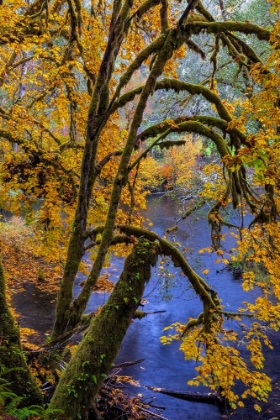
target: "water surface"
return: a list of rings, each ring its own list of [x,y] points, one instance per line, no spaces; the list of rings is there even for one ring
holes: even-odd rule
[[[184,401],[147,390],[145,386],[165,388],[176,391],[194,391],[209,392],[204,387],[194,388],[187,385],[187,381],[196,375],[194,362],[185,360],[182,352],[178,351],[179,344],[163,345],[159,342],[165,327],[177,321],[186,323],[190,317],[196,317],[202,310],[201,300],[194,293],[188,281],[167,259],[163,264],[159,264],[153,271],[152,277],[145,290],[144,299],[144,312],[165,311],[164,313],[149,315],[141,320],[135,320],[128,330],[115,364],[133,360],[146,359],[141,364],[126,368],[123,373],[132,376],[142,385],[129,391],[135,394],[141,393],[147,402],[157,398],[153,404],[167,408],[161,414],[170,420],[217,420],[224,417],[248,420],[258,419],[266,420],[274,416],[268,411],[259,416],[252,410],[253,402],[248,403],[247,408],[232,415],[232,413],[221,412],[218,407],[208,404]],[[204,277],[212,288],[218,292],[226,310],[236,311],[243,301],[253,301],[260,292],[257,288],[249,293],[245,292],[241,286],[241,280],[236,278],[220,264],[216,264],[217,255],[210,253],[198,254],[199,249],[211,246],[210,233],[207,221],[207,207],[179,223],[177,235],[169,238],[180,245],[193,268],[201,275],[206,268],[210,272]],[[14,298],[14,304],[21,313],[21,326],[37,328],[42,335],[52,326],[54,307],[52,302],[53,296],[38,295],[32,285],[26,285],[26,292],[17,294]],[[185,206],[183,201],[176,202],[168,197],[151,196],[148,200],[146,216],[153,223],[152,230],[163,236],[168,228],[172,227],[181,216]],[[267,360],[266,371],[276,383],[280,377],[280,342],[278,334],[272,335],[275,351],[266,350],[265,355]],[[123,266],[123,259],[113,257],[109,268],[102,271],[108,273],[112,281],[117,281]],[[105,303],[108,297],[108,293],[92,293],[86,312],[92,312]],[[272,411],[278,408],[278,400],[274,394],[265,408]],[[224,244],[225,256],[235,240],[228,234]],[[80,288],[79,284],[84,278],[80,275],[75,284],[75,296],[79,293]],[[238,331],[239,327],[237,322],[232,322],[230,327]],[[229,218],[231,222],[238,222],[238,215],[234,215],[235,219]],[[246,357],[246,350],[241,348],[242,352]]]

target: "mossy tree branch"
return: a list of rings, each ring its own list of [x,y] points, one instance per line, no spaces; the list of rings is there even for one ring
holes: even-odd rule
[[[226,44],[230,45],[230,44],[234,46],[237,51],[246,55],[249,60],[253,63],[258,63],[258,62],[262,63],[260,58],[256,53],[251,46],[234,34],[230,32],[225,33],[221,34],[221,38]],[[203,16],[210,22],[215,22],[214,18],[209,11],[205,9],[205,8],[201,2],[199,2],[196,7],[197,11]],[[231,54],[235,59],[237,57]],[[229,47],[229,53],[231,52]]]
[[[173,90],[178,93],[186,91],[192,95],[202,95],[206,100],[215,105],[218,115],[219,113],[220,118],[228,122],[232,120],[232,117],[223,104],[219,96],[209,89],[201,85],[184,82],[177,79],[168,78],[164,78],[156,83],[155,90]],[[143,85],[133,90],[122,95],[119,100],[115,103],[114,108],[115,109],[121,108],[127,103],[131,101],[138,95],[140,95],[143,88]]]
[[[167,128],[171,130],[168,132],[180,132],[180,124],[184,122],[192,121],[196,121],[201,123],[209,127],[215,127],[220,130],[221,130],[224,135],[228,133],[228,134],[233,136],[239,139],[242,144],[248,144],[247,140],[245,135],[237,129],[229,127],[228,122],[220,118],[209,116],[205,116],[196,116],[192,117],[186,116],[181,116],[176,118],[170,122],[170,120],[164,121],[153,125],[142,131],[137,137],[137,141],[143,141],[149,138],[154,137],[159,134],[167,131]]]
[[[100,134],[113,112],[109,103],[109,85],[114,71],[115,61],[124,38],[133,20],[129,16],[132,5],[132,1],[128,0],[122,4],[120,1],[116,0],[113,5],[112,17],[110,27],[107,46],[102,61],[95,83],[88,114],[87,133],[82,163],[78,201],[73,227],[73,231],[69,243],[66,264],[57,302],[56,309],[56,318],[52,338],[62,335],[68,327],[73,328],[69,323],[70,312],[75,315],[75,321],[79,318],[91,292],[89,287],[93,287],[99,275],[107,251],[105,246],[101,244],[99,255],[95,262],[93,271],[89,279],[89,286],[84,287],[82,296],[73,303],[73,284],[85,249],[84,244],[85,240],[87,219],[89,204],[92,197],[93,186],[100,172],[100,165],[96,160]],[[141,16],[158,3],[156,0],[147,0],[138,10],[138,16]],[[140,121],[142,117],[137,117]],[[106,243],[110,243],[110,238]],[[106,234],[102,237],[106,238]],[[79,308],[78,312],[75,311]]]
[[[163,46],[159,52],[144,86],[141,92],[137,106],[135,111],[126,143],[121,158],[117,173],[113,182],[111,197],[103,234],[93,266],[81,292],[77,298],[72,303],[69,307],[69,302],[73,295],[72,290],[72,285],[66,289],[67,293],[67,307],[60,291],[60,293],[62,305],[58,306],[59,310],[56,325],[63,325],[63,328],[69,329],[73,329],[78,322],[83,312],[103,266],[108,249],[113,238],[114,227],[122,190],[127,183],[130,159],[134,148],[138,130],[142,122],[143,115],[148,99],[152,94],[155,88],[158,77],[162,74],[165,64],[172,56],[173,52],[179,48],[185,40],[180,36],[181,32],[178,27],[170,30],[166,36]],[[75,240],[75,234],[72,235],[71,241]],[[54,328],[54,339],[57,332]],[[73,242],[72,246],[77,246]]]
[[[232,32],[240,32],[244,34],[252,34],[256,35],[259,40],[269,41],[271,36],[271,32],[259,26],[249,22],[225,21],[227,22],[201,22],[200,21],[196,22],[186,23],[183,30],[188,33],[197,34],[204,30],[209,34],[215,34],[215,35],[223,33]]]
[[[138,303],[142,297],[145,285],[149,281],[151,274],[151,267],[156,264],[158,253],[157,245],[141,237],[126,260],[122,274],[111,295],[102,309],[100,314],[92,319],[86,336],[80,344],[60,380],[50,404],[51,409],[62,408],[66,419],[76,420],[81,418],[85,419],[88,411],[94,399],[110,369],[118,352],[122,341],[138,306]]]
[[[110,103],[108,86],[111,78],[117,56],[129,21],[130,2],[127,0],[121,8],[119,1],[114,2],[113,18],[111,23],[107,46],[96,81],[89,110],[87,137],[82,166],[78,205],[75,218],[73,234],[70,241],[64,277],[57,305],[58,311],[56,317],[56,323],[53,334],[61,335],[67,326],[72,329],[84,310],[86,303],[97,280],[110,244],[113,238],[114,225],[122,189],[126,185],[130,168],[129,163],[148,98],[152,95],[155,89],[174,89],[176,93],[186,89],[190,94],[201,94],[209,101],[214,104],[220,117],[227,122],[231,121],[231,116],[226,109],[217,95],[202,86],[187,84],[174,79],[165,79],[159,82],[156,81],[162,74],[166,63],[180,46],[189,41],[191,36],[205,30],[209,33],[216,34],[224,33],[228,31],[237,31],[254,34],[260,39],[269,40],[270,32],[255,25],[236,22],[201,22],[183,23],[191,8],[188,6],[178,21],[177,26],[166,30],[158,38],[139,54],[122,77]],[[81,259],[84,251],[84,239],[86,231],[87,214],[93,188],[99,169],[95,159],[98,146],[99,136],[101,132],[113,111],[124,104],[123,97],[116,101],[122,89],[130,79],[132,75],[150,55],[154,54],[152,66],[144,86],[125,96],[126,100],[132,100],[135,96],[139,95],[138,101],[125,147],[122,154],[117,174],[113,183],[111,198],[107,219],[97,255],[90,274],[79,296],[73,301],[72,285]],[[221,156],[225,156],[229,151],[225,140],[216,132],[197,121],[188,121],[181,124],[181,129],[197,132],[206,135],[214,141]],[[191,1],[191,5],[197,5],[198,1]]]
[[[96,80],[89,108],[87,127],[87,134],[82,163],[79,194],[73,229],[69,244],[65,269],[57,301],[55,322],[52,335],[52,339],[62,335],[65,331],[68,321],[69,309],[73,299],[73,285],[84,250],[84,239],[86,228],[88,211],[94,183],[100,172],[100,167],[96,161],[100,133],[110,116],[107,112],[109,101],[109,93],[108,86],[113,72],[115,61],[119,51],[124,35],[124,30],[125,24],[132,6],[130,0],[127,0],[122,7],[120,1],[115,1],[113,9],[108,42]]]
[[[138,238],[142,236],[146,237],[149,241],[158,242],[159,246],[160,253],[167,256],[171,257],[173,262],[176,267],[180,267],[190,282],[195,291],[204,303],[208,302],[212,308],[217,308],[211,297],[210,293],[211,289],[203,279],[193,270],[179,250],[168,241],[160,237],[155,233],[149,230],[132,226],[126,225],[118,225],[119,230],[129,236],[132,235]]]
[[[203,304],[203,312],[198,317],[198,318],[186,325],[185,332],[190,328],[201,324],[206,331],[209,326],[208,323],[213,321],[218,322],[221,317],[224,316],[228,319],[233,319],[237,317],[252,317],[253,315],[245,313],[238,313],[227,311],[223,311],[221,307],[221,303],[218,297],[218,293],[209,286],[204,280],[204,279],[195,272],[188,263],[180,251],[171,243],[165,239],[161,238],[158,234],[150,230],[145,229],[133,226],[123,225],[117,225],[119,230],[130,237],[132,235],[137,238],[142,238],[144,237],[151,242],[155,242],[158,246],[158,250],[159,254],[170,257],[172,260],[175,267],[180,267],[182,271],[188,279],[196,293],[200,298]]]

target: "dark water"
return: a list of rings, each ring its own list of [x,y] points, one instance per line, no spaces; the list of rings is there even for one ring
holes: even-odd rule
[[[165,388],[176,391],[194,391],[209,392],[204,388],[192,388],[187,385],[187,381],[196,375],[194,362],[185,361],[182,352],[178,351],[178,343],[163,346],[160,342],[164,327],[178,321],[186,323],[189,317],[196,317],[201,312],[202,308],[199,298],[195,296],[186,278],[180,274],[180,270],[174,268],[167,260],[163,265],[164,269],[155,269],[151,279],[146,288],[144,298],[146,312],[162,310],[167,311],[160,314],[151,314],[141,320],[135,320],[129,329],[123,342],[115,364],[133,360],[146,359],[141,364],[124,369],[123,374],[131,375],[142,385],[129,391],[135,394],[142,394],[147,402],[157,398],[153,404],[167,408],[161,414],[170,420],[183,420],[187,419],[204,420],[217,420],[221,418],[248,419],[260,419],[265,420],[273,417],[272,413],[278,408],[275,395],[263,409],[270,409],[271,413],[267,411],[260,416],[252,410],[253,401],[249,403],[247,408],[234,414],[220,411],[218,407],[209,404],[189,402],[177,399],[147,390],[145,386]],[[210,235],[207,219],[207,208],[197,214],[179,223],[179,229],[175,237],[171,239],[185,247],[186,253],[192,266],[200,273],[206,269],[210,270],[205,278],[212,288],[218,291],[226,310],[234,311],[241,306],[243,301],[252,301],[260,292],[257,288],[249,294],[241,288],[241,280],[235,279],[229,271],[222,269],[222,265],[214,263],[218,256],[208,253],[198,254],[199,249],[210,246]],[[153,223],[152,229],[161,235],[165,233],[166,229],[174,226],[184,206],[182,202],[176,203],[167,197],[151,196],[149,200],[146,215]],[[43,306],[38,296],[31,299],[31,303],[25,303],[27,293],[17,295],[13,301],[21,311],[22,315],[21,323],[30,325],[30,317],[32,313],[33,323],[42,332],[50,327],[53,314],[53,306],[44,300]],[[276,383],[280,375],[280,338],[274,333],[273,340],[275,351],[266,351],[267,366],[266,371]],[[108,294],[104,293],[93,293],[86,311],[94,311],[106,301]],[[122,269],[123,259],[113,257],[111,267],[106,270],[115,282]],[[225,248],[230,248],[234,243],[232,237],[228,235],[225,242]],[[75,293],[79,293],[82,276],[76,282]],[[231,328],[238,330],[239,326],[236,322],[232,322]]]
[[[140,381],[141,385],[146,385],[180,391],[194,391],[209,392],[204,387],[192,388],[187,385],[187,381],[196,375],[195,369],[195,362],[185,361],[182,352],[178,351],[178,343],[163,346],[160,342],[163,328],[177,321],[186,322],[189,317],[196,317],[202,310],[200,299],[195,296],[186,278],[180,275],[180,270],[172,268],[171,263],[168,268],[173,276],[170,281],[169,289],[165,287],[164,280],[168,283],[168,274],[159,276],[156,270],[145,292],[146,305],[144,311],[167,310],[162,314],[149,315],[143,320],[135,321],[127,333],[116,363],[128,360],[146,359],[140,367],[137,365],[125,371]],[[198,216],[192,216],[188,219],[179,223],[179,230],[174,240],[188,249],[189,262],[201,273],[208,268],[207,281],[219,294],[227,310],[235,311],[245,300],[253,300],[259,293],[258,289],[249,296],[243,291],[240,280],[236,280],[229,271],[223,270],[221,265],[214,263],[218,256],[207,253],[200,255],[197,251],[202,248],[210,246],[210,237],[207,219],[207,208]],[[170,420],[183,419],[197,419],[214,420],[222,418],[226,413],[221,413],[218,407],[208,404],[184,401],[151,392],[142,388],[138,391],[150,399],[156,396],[156,404],[167,408],[162,414]],[[151,197],[148,204],[148,216],[153,223],[152,229],[161,235],[176,222],[175,218],[179,218],[184,205],[175,203],[167,197],[160,198]],[[233,241],[229,235],[226,242],[228,249]],[[168,297],[172,296],[169,301],[164,301],[161,297]],[[237,322],[232,328],[238,329]]]

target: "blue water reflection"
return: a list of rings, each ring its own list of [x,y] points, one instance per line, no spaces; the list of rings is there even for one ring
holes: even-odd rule
[[[134,393],[141,393],[148,400],[156,397],[156,405],[165,406],[164,416],[171,420],[184,419],[194,419],[215,420],[220,418],[221,414],[217,406],[189,402],[154,393],[144,388],[145,385],[181,391],[190,391],[187,381],[195,376],[195,362],[185,361],[182,352],[178,351],[179,343],[164,346],[159,342],[165,327],[177,321],[184,323],[191,317],[196,317],[202,310],[201,302],[190,287],[188,279],[181,275],[179,270],[167,261],[163,265],[164,269],[154,269],[152,277],[144,292],[145,312],[165,310],[162,314],[152,314],[141,320],[135,320],[129,329],[124,340],[116,363],[145,358],[143,363],[125,369],[125,374],[130,374],[141,383],[141,389],[134,389]],[[223,301],[226,310],[236,311],[243,301],[253,301],[260,291],[256,289],[248,294],[241,288],[241,280],[236,280],[228,270],[222,270],[223,266],[215,263],[217,255],[208,253],[198,254],[199,249],[210,246],[210,233],[207,218],[207,207],[197,214],[179,223],[179,228],[175,237],[170,239],[181,244],[187,250],[186,255],[193,267],[201,274],[205,269],[209,269],[206,280],[219,294]],[[146,216],[153,223],[152,230],[163,236],[168,228],[173,227],[181,216],[184,204],[176,202],[168,197],[151,196],[148,201]],[[94,310],[106,296],[102,294],[95,294],[89,303],[88,310]],[[122,267],[122,260],[113,258],[112,263],[114,270]],[[226,238],[225,246],[229,249],[235,241],[229,234]],[[106,269],[116,279],[118,275],[110,269]],[[190,390],[209,392],[201,387]],[[238,325],[235,321],[231,328],[239,329]]]

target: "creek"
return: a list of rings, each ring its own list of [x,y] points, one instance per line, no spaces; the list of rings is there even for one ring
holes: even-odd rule
[[[152,278],[146,288],[143,299],[145,312],[166,311],[162,313],[151,314],[140,320],[134,320],[127,333],[115,364],[142,359],[142,363],[122,369],[124,375],[130,375],[142,385],[138,387],[127,387],[132,394],[142,394],[146,402],[155,399],[154,405],[167,408],[161,414],[169,420],[217,420],[221,418],[248,419],[270,419],[280,406],[273,396],[264,407],[265,412],[260,416],[252,409],[253,402],[246,404],[246,408],[238,411],[234,414],[221,412],[217,406],[203,403],[184,401],[148,390],[145,386],[150,386],[183,392],[210,392],[207,388],[190,387],[186,382],[195,376],[195,362],[185,361],[182,352],[178,351],[179,344],[161,345],[160,339],[166,326],[178,321],[186,323],[189,317],[197,317],[202,308],[200,300],[190,287],[188,280],[179,271],[166,261],[153,270]],[[243,301],[252,301],[261,293],[257,288],[248,293],[243,290],[241,285],[242,281],[221,265],[214,263],[218,256],[210,253],[198,254],[198,250],[210,246],[211,239],[207,219],[207,207],[180,222],[178,232],[172,240],[179,243],[184,247],[190,263],[201,275],[206,268],[210,271],[204,277],[214,290],[218,292],[227,311],[236,311]],[[38,293],[31,286],[26,286],[26,290],[15,295],[13,299],[13,304],[21,315],[20,322],[23,327],[33,328],[43,334],[51,327],[53,316],[53,297]],[[183,201],[174,201],[169,197],[149,196],[145,216],[153,223],[152,230],[163,236],[167,228],[174,226],[180,217],[185,205]],[[280,377],[280,338],[276,333],[272,335],[274,351],[264,350],[267,361],[265,370],[275,383]],[[123,267],[123,258],[112,257],[110,268],[102,270],[108,273],[111,281],[116,281]],[[107,300],[108,293],[92,293],[86,312],[93,312]],[[235,240],[228,234],[224,243],[225,248],[230,249]],[[80,275],[75,284],[75,296],[79,293],[83,276]],[[238,331],[240,327],[237,322],[231,322],[231,328]],[[241,349],[242,355],[246,358],[246,349]],[[229,222],[238,222],[232,219],[229,217]]]

